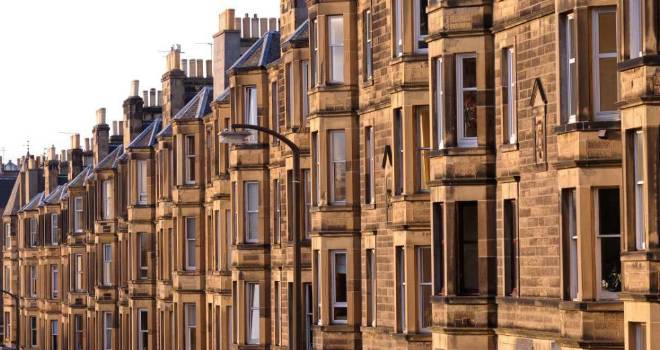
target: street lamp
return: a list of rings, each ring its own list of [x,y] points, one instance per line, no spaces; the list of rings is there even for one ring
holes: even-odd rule
[[[295,326],[291,335],[295,345],[292,349],[304,350],[304,338],[301,333],[302,326],[301,317],[302,313],[301,300],[302,287],[301,278],[301,250],[300,246],[301,228],[301,202],[299,197],[302,192],[300,162],[300,149],[295,143],[283,135],[273,130],[260,126],[248,124],[232,124],[231,129],[225,129],[219,133],[219,139],[221,143],[225,143],[231,145],[240,145],[250,143],[252,140],[253,133],[247,130],[253,130],[271,135],[284,143],[291,149],[293,161],[292,188],[292,211],[294,251],[294,260],[293,264],[294,274],[294,278],[293,305],[291,313],[295,320]],[[246,130],[235,130],[237,129],[248,129]]]

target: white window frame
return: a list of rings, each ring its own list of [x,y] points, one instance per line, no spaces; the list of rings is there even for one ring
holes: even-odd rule
[[[103,312],[103,350],[112,350],[112,325],[113,327],[112,313],[110,312]]]
[[[257,90],[256,86],[246,86],[244,89],[244,120],[245,124],[254,125],[256,126],[259,125],[258,120],[258,115]],[[249,130],[252,134],[249,138],[249,143],[255,143],[258,141],[257,132],[254,130]]]
[[[196,230],[196,217],[184,217],[185,231],[185,265],[186,271],[194,271],[197,265],[196,252]]]
[[[138,309],[138,333],[137,337],[138,343],[138,350],[144,350],[148,349],[148,336],[149,332],[148,317],[148,310],[144,309]],[[147,324],[143,324],[143,315],[146,315],[147,320]],[[147,339],[147,344],[144,343],[144,337],[146,333]]]
[[[74,198],[74,232],[77,233],[82,233],[83,231],[82,223],[83,219],[83,200],[82,196],[78,196]]]
[[[291,128],[295,125],[294,116],[295,95],[296,93],[294,75],[294,66],[293,62],[285,65],[286,73],[286,84],[287,88],[286,101],[286,127]]]
[[[345,204],[347,200],[348,191],[347,187],[348,183],[348,175],[346,155],[346,135],[344,129],[328,130],[329,145],[328,152],[330,153],[328,158],[330,163],[328,171],[329,173],[328,180],[329,178],[330,198],[330,204],[337,205]],[[335,182],[336,175],[335,172],[335,164],[343,164],[345,169],[344,180],[344,187],[345,189],[344,198],[337,198]],[[344,149],[343,154],[335,154],[334,147],[337,141]],[[342,135],[343,142],[338,142],[339,140],[335,140],[335,135]]]
[[[59,241],[58,237],[59,221],[59,215],[56,213],[51,213],[50,216],[51,220],[50,235],[51,235],[50,239],[51,245],[56,246],[58,245]]]
[[[646,250],[647,246],[645,229],[644,194],[645,189],[644,170],[644,159],[645,155],[644,148],[643,135],[644,135],[642,130],[636,130],[632,132],[633,154],[633,170],[635,217],[635,234],[636,250]]]
[[[318,18],[311,19],[310,34],[310,47],[311,55],[310,53],[311,63],[311,80],[314,87],[318,86],[320,78],[319,75],[319,37]]]
[[[393,29],[394,38],[393,42],[394,48],[394,57],[401,57],[403,54],[403,0],[394,0],[393,12],[394,18],[394,31]]]
[[[344,83],[345,56],[344,47],[344,20],[343,15],[329,15],[327,18],[328,44],[328,53],[329,83],[334,84],[340,84]],[[338,53],[337,58],[341,57],[341,59],[335,60],[334,51]],[[332,30],[337,28],[337,32]]]
[[[5,248],[10,249],[11,249],[11,243],[12,239],[11,238],[11,223],[5,223]]]
[[[184,135],[185,161],[185,185],[193,185],[196,183],[197,173],[195,170],[196,164],[196,154],[195,135]]]
[[[246,284],[246,322],[247,320],[246,329],[246,343],[251,345],[260,343],[260,283],[248,282]],[[254,319],[255,315],[257,318],[256,323]]]
[[[443,57],[438,57],[434,60],[435,66],[435,97],[434,120],[436,128],[436,146],[439,150],[445,148],[445,132],[444,109],[445,105],[444,96],[444,83],[443,79],[444,75],[443,66]]]
[[[506,90],[506,108],[504,112],[505,121],[504,124],[506,128],[505,139],[505,143],[512,144],[517,144],[517,100],[515,58],[515,49],[512,47],[507,47],[502,52],[502,57],[504,61],[502,68],[507,70],[502,75],[502,79],[507,79],[502,83],[502,88]]]
[[[259,182],[255,181],[244,181],[244,191],[245,229],[244,227],[245,235],[245,241],[248,243],[257,243],[259,240],[259,209],[260,195]],[[257,202],[253,204],[250,200],[251,191],[256,191]],[[253,218],[256,225],[256,227],[251,227],[251,218]]]
[[[147,160],[137,160],[136,163],[137,190],[137,205],[143,205],[147,204],[148,199],[147,184]]]
[[[569,284],[569,293],[568,297],[570,300],[579,301],[581,297],[579,283],[580,279],[579,275],[580,267],[580,258],[577,219],[577,191],[574,187],[568,189],[564,189],[564,193],[567,197],[565,200],[566,209],[565,207],[567,217],[563,219],[568,221],[566,223],[567,234],[569,239],[568,244],[569,260],[568,260],[570,272],[568,281],[565,282]]]
[[[104,286],[111,286],[112,284],[111,265],[112,267],[112,245],[108,243],[104,243],[102,247],[103,250],[102,253],[103,262],[102,267],[102,281]]]
[[[366,162],[365,166],[365,170],[367,177],[366,190],[369,195],[366,199],[367,204],[375,204],[375,153],[374,126],[368,126],[365,130],[365,160]]]
[[[59,349],[58,343],[59,329],[59,325],[58,320],[50,320],[51,342],[50,346],[51,350],[55,350]]]
[[[82,264],[83,264],[82,254],[75,254],[74,257],[74,291],[79,292],[83,291],[82,290],[83,282],[83,268]]]
[[[602,239],[617,238],[621,239],[621,233],[615,234],[601,234],[600,219],[600,202],[599,191],[608,189],[611,190],[618,190],[618,188],[595,188],[594,191],[593,201],[594,205],[594,223],[596,238],[596,255],[595,259],[596,263],[596,280],[601,282],[602,274],[602,266],[601,262],[602,250]],[[618,299],[619,293],[609,291],[603,288],[601,284],[597,282],[598,288],[598,297],[600,300],[607,299]]]
[[[32,298],[36,298],[37,296],[37,270],[36,265],[29,265],[29,279],[30,277],[29,284],[29,289],[30,297]]]
[[[113,196],[112,185],[112,181],[108,179],[108,180],[103,181],[102,186],[103,213],[103,220],[111,220],[113,216],[113,209],[112,204]]]
[[[56,264],[51,264],[50,267],[51,282],[51,286],[50,295],[51,299],[58,299],[59,297],[59,266]]]
[[[309,61],[303,59],[300,64],[301,64],[301,85],[302,97],[301,95],[302,103],[302,107],[303,127],[309,116]]]
[[[629,56],[630,59],[637,58],[643,56],[643,36],[642,34],[644,26],[644,21],[642,0],[630,0],[628,3],[628,24]]]
[[[414,24],[413,22],[414,30],[414,43],[415,53],[423,54],[428,52],[428,47],[424,48],[419,46],[419,42],[425,40],[428,34],[424,35],[421,32],[421,20],[422,12],[427,10],[421,8],[420,0],[413,0]]]
[[[346,290],[347,302],[341,302],[337,301],[337,295],[336,276],[338,272],[336,264],[338,256],[343,255],[345,260],[345,271],[347,283],[349,279],[348,272],[348,254],[346,250],[333,250],[330,252],[331,262],[331,312],[330,310],[331,323],[336,324],[347,324],[348,320],[348,290]],[[335,309],[339,309],[341,308],[346,309],[347,319],[344,320],[340,319],[335,319]],[[348,289],[348,284],[346,286]]]
[[[184,303],[184,311],[185,333],[184,335],[185,347],[186,350],[195,350],[194,347],[197,343],[196,330],[197,326],[196,305],[195,303]],[[194,335],[195,341],[193,344],[192,339]]]
[[[29,237],[30,239],[29,246],[32,247],[36,247],[37,243],[37,238],[38,222],[36,218],[30,218],[29,221],[29,225],[30,233]]]
[[[600,110],[601,99],[600,98],[600,60],[603,59],[610,58],[617,59],[617,52],[615,49],[613,52],[601,53],[599,43],[599,15],[606,13],[612,13],[616,16],[616,7],[599,7],[592,10],[592,26],[591,30],[592,34],[592,82],[594,119],[598,121],[608,121],[619,120],[619,113],[617,109],[609,111],[604,111]],[[618,90],[619,84],[615,84],[613,88]],[[616,35],[613,40],[617,40]],[[618,72],[617,77],[616,81],[618,81]],[[615,19],[615,27],[617,25]]]
[[[417,269],[418,295],[417,299],[418,315],[418,327],[420,332],[427,333],[431,331],[431,323],[427,327],[423,327],[424,319],[423,321],[424,315],[423,310],[426,308],[431,309],[432,305],[423,305],[423,291],[426,287],[432,296],[433,292],[433,288],[432,284],[433,278],[432,272],[428,281],[423,280],[423,270],[424,262],[422,256],[424,250],[428,250],[428,254],[429,260],[426,262],[429,267],[432,265],[432,259],[431,246],[420,246],[416,248],[417,252]]]
[[[629,333],[629,337],[632,343],[631,350],[647,350],[647,336],[646,323],[642,322],[630,322]]]
[[[396,333],[407,333],[407,324],[406,289],[407,285],[406,266],[406,254],[405,247],[401,246],[397,246],[395,249],[395,271],[396,293],[395,301],[397,304],[396,309]]]
[[[465,53],[456,55],[456,95],[457,103],[456,107],[457,113],[457,131],[458,147],[476,147],[478,144],[478,137],[469,137],[465,136],[464,123],[464,104],[463,106],[464,98],[463,93],[467,91],[478,91],[477,77],[475,77],[475,87],[463,87],[463,63],[465,59],[475,58],[475,63],[477,67],[475,71],[478,75],[478,62],[476,62],[477,57],[476,53]]]
[[[577,88],[573,86],[572,75],[573,70],[575,70],[577,65],[576,57],[571,57],[571,53],[574,53],[572,48],[574,37],[573,27],[575,20],[575,16],[572,12],[566,15],[562,24],[563,28],[564,45],[563,49],[564,53],[562,57],[564,68],[563,74],[561,77],[561,86],[564,93],[562,96],[565,100],[562,104],[562,114],[565,114],[565,123],[575,123],[577,120],[577,114],[573,114],[573,108],[572,95]]]
[[[364,80],[367,81],[373,79],[373,45],[372,22],[372,14],[371,9],[364,10],[363,19],[364,57]]]

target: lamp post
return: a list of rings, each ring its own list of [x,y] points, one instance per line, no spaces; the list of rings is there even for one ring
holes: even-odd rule
[[[261,126],[246,124],[231,124],[231,130],[226,129],[219,133],[221,143],[237,145],[248,143],[250,138],[253,134],[248,131],[235,129],[247,129],[265,133],[274,137],[286,144],[291,149],[293,161],[292,188],[292,210],[294,253],[294,259],[293,263],[294,275],[293,305],[290,312],[295,320],[291,338],[294,342],[292,349],[304,350],[304,338],[301,333],[302,327],[301,316],[303,311],[301,305],[302,282],[301,281],[301,250],[300,246],[301,228],[301,213],[300,194],[302,194],[300,160],[300,149],[295,143],[283,135],[275,131]]]
[[[20,309],[19,306],[20,300],[18,296],[18,295],[12,293],[4,290],[0,290],[1,293],[6,294],[13,298],[14,299],[16,318],[16,349],[20,349],[20,318],[19,313]]]

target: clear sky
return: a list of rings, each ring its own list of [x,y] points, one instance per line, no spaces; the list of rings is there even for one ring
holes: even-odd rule
[[[91,137],[91,130],[95,122],[95,111],[101,107],[107,108],[107,124],[122,118],[122,102],[130,94],[130,80],[140,79],[140,91],[153,87],[161,90],[160,80],[165,68],[165,53],[172,44],[182,44],[183,58],[211,58],[211,48],[208,44],[218,29],[218,15],[224,8],[235,8],[237,17],[256,13],[261,17],[278,17],[280,0],[31,0],[3,1],[0,5],[0,64],[4,70],[0,76],[0,156],[14,160],[25,153],[28,138],[32,154],[41,155],[46,148],[54,144],[58,150],[70,147],[69,133],[81,133],[81,144],[85,137]]]

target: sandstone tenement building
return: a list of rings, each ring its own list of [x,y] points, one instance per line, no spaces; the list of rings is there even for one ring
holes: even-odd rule
[[[91,138],[82,146],[76,134],[70,149],[41,156],[27,155],[19,161],[20,171],[4,207],[2,289],[19,297],[4,296],[0,332],[9,347],[19,339],[23,349],[434,349],[451,350],[660,349],[660,0],[281,0],[280,18],[236,17],[232,9],[220,14],[212,61],[182,59],[180,46],[171,47],[160,93],[153,89],[139,96],[139,82],[133,82],[120,119],[107,126],[105,110],[99,109]],[[292,150],[275,137],[251,131],[244,144],[224,144],[220,132],[239,122],[279,131],[301,149],[302,194],[293,197],[298,183]]]

